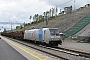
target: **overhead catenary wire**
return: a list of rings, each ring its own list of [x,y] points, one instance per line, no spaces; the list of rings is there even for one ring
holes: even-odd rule
[[[41,9],[44,5],[52,1],[50,0],[49,1],[37,8],[33,11],[30,13],[36,12],[36,11]],[[58,7],[62,5],[66,4],[74,0],[70,0],[66,2],[59,5],[55,5]]]
[[[35,10],[30,13],[32,13],[36,11],[41,9],[44,5],[52,1],[50,0],[48,1],[40,6],[41,7],[36,8]]]
[[[69,0],[71,1],[68,1],[59,5],[56,6],[58,7],[65,4],[70,2],[74,0]]]

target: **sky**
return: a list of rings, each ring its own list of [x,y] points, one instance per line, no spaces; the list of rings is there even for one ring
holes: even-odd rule
[[[57,7],[58,9],[62,9],[63,11],[64,7],[72,6],[71,5],[73,6],[73,10],[74,8],[74,0],[0,0],[0,22],[6,22],[15,23],[25,23],[23,22],[28,23],[30,23],[31,20],[29,18],[30,14],[32,16],[35,14],[39,14],[43,15],[43,12],[48,11],[50,8],[58,6]],[[85,4],[90,3],[90,0],[80,0],[82,1],[78,0],[75,0],[75,9],[76,9],[85,5]],[[2,31],[5,27],[7,30],[11,29],[11,24],[2,24],[0,23],[0,28]],[[17,25],[18,24],[13,24],[12,27],[13,30]]]

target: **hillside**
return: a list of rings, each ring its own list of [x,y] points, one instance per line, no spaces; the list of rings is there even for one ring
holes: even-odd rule
[[[65,14],[61,16],[60,14],[56,19],[57,20],[52,19],[54,20],[49,20],[49,22],[47,26],[45,23],[46,22],[42,22],[37,25],[34,25],[35,28],[46,27],[53,27],[60,28],[58,29],[62,32],[68,29],[73,26],[82,18],[87,15],[90,11],[90,7],[86,8],[85,8],[78,11],[74,12],[71,14]],[[27,27],[27,29],[28,29],[28,28]],[[30,29],[30,28],[29,27],[29,29]]]
[[[68,14],[58,15],[56,18],[56,20],[54,19],[48,21],[48,25],[47,26],[45,22],[42,22],[38,24],[36,24],[25,26],[25,29],[31,29],[33,27],[37,28],[44,27],[54,27],[59,28],[59,31],[63,32],[72,27],[85,16],[89,13],[90,13],[90,5],[89,7],[81,9],[79,9],[74,12],[71,13],[73,14]],[[24,29],[24,28],[23,27],[23,29]],[[20,30],[20,29],[19,28],[19,30]]]

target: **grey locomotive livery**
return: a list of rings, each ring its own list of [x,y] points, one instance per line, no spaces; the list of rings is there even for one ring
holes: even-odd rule
[[[58,46],[59,43],[61,46],[62,42],[60,39],[60,37],[59,33],[58,28],[39,28],[41,29],[37,29],[25,30],[24,35],[24,39],[30,40],[34,40],[36,42],[41,42],[45,44],[49,44],[53,46]]]

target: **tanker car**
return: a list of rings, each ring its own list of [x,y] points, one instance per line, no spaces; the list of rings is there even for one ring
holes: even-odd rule
[[[9,37],[21,39],[35,41],[33,42],[39,43],[39,42],[44,44],[48,44],[54,46],[58,46],[59,43],[61,46],[62,42],[60,39],[60,37],[59,33],[58,28],[41,28],[39,29],[34,29],[21,31],[13,32],[5,32],[1,33],[1,35],[8,36]]]

